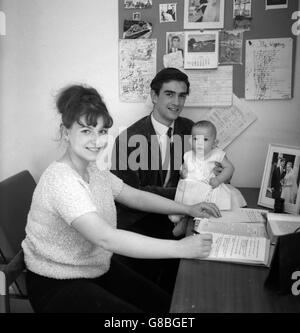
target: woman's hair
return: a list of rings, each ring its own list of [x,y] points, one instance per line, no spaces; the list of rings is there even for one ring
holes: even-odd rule
[[[154,78],[151,83],[151,89],[157,94],[155,95],[159,95],[161,89],[163,84],[172,81],[177,81],[186,83],[187,89],[186,93],[189,94],[190,86],[189,80],[187,75],[179,70],[175,68],[166,68],[157,73],[157,74]]]
[[[199,121],[194,124],[192,128],[206,128],[210,130],[211,130],[212,133],[215,138],[217,135],[217,130],[215,126],[212,122],[205,120],[201,120],[203,121]]]
[[[80,118],[85,116],[86,125],[95,127],[97,125],[97,121],[99,117],[103,117],[104,127],[109,129],[113,124],[113,120],[109,113],[105,104],[96,89],[89,87],[81,85],[72,85],[62,89],[58,95],[56,100],[56,104],[58,111],[61,115],[62,119],[62,126],[68,129],[76,122],[81,125]]]

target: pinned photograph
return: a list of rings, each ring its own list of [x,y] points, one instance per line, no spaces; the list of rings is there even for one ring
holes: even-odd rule
[[[279,9],[281,9],[288,8],[288,0],[266,0],[266,10]]]
[[[234,0],[233,3],[233,18],[240,17],[247,18],[252,17],[252,0]]]
[[[218,67],[219,39],[219,32],[217,31],[198,32],[194,31],[185,32],[185,43],[184,66],[185,69],[210,69]]]
[[[184,29],[201,29],[199,30],[208,29],[220,29],[224,27],[224,0],[185,0],[184,13]]]
[[[152,0],[124,0],[124,8],[127,9],[144,9],[151,8],[152,6]]]
[[[134,12],[133,15],[133,17],[132,17],[134,21],[140,21],[141,19],[141,13],[139,12]]]
[[[160,23],[171,22],[176,22],[177,20],[177,4],[175,3],[172,3],[168,4],[160,4],[159,8],[160,18]]]
[[[222,30],[219,34],[219,65],[227,65],[242,64],[242,57],[243,35],[243,31],[234,30],[228,31]]]
[[[123,37],[125,39],[131,39],[146,38],[150,38],[152,34],[152,24],[148,22],[142,21],[128,20],[124,20]]]
[[[299,214],[300,200],[299,180],[300,176],[300,147],[293,147],[271,144],[269,146],[259,197],[258,204],[265,207],[274,208],[275,200],[280,199],[283,205],[283,211],[289,213]]]
[[[167,54],[179,51],[181,52],[184,57],[185,36],[185,33],[183,32],[167,32],[166,35],[166,52]]]

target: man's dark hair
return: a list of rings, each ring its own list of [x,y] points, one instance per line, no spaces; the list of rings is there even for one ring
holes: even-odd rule
[[[155,95],[159,95],[161,89],[163,84],[172,81],[178,81],[183,82],[186,84],[187,88],[187,95],[189,94],[190,90],[190,84],[188,78],[186,74],[175,68],[166,68],[157,73],[157,74],[153,80],[152,81],[150,86],[152,90],[157,94]]]

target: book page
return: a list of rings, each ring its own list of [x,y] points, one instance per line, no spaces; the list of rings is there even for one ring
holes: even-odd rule
[[[259,237],[263,237],[267,238],[266,228],[264,224],[256,223],[232,223],[224,222],[226,223],[212,222],[207,219],[201,219],[199,223],[195,226],[195,230],[201,233],[219,233],[236,236]]]
[[[266,264],[269,253],[269,240],[265,238],[251,237],[242,236],[226,235],[218,233],[212,233],[213,239],[212,249],[210,254],[206,259],[237,262],[252,263],[257,263]]]
[[[238,223],[263,223],[267,222],[265,217],[268,212],[267,210],[259,209],[241,208],[236,210],[230,211],[221,211],[222,216],[218,218],[212,217],[212,216],[208,219],[212,222]]]

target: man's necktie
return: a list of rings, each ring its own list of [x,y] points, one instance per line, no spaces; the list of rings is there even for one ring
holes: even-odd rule
[[[163,180],[165,180],[167,173],[170,167],[169,162],[170,164],[170,156],[172,156],[173,144],[172,139],[171,141],[172,135],[172,131],[174,130],[170,126],[166,134],[168,138],[167,140],[166,149],[165,159],[163,163],[163,171],[162,169],[163,175]]]

